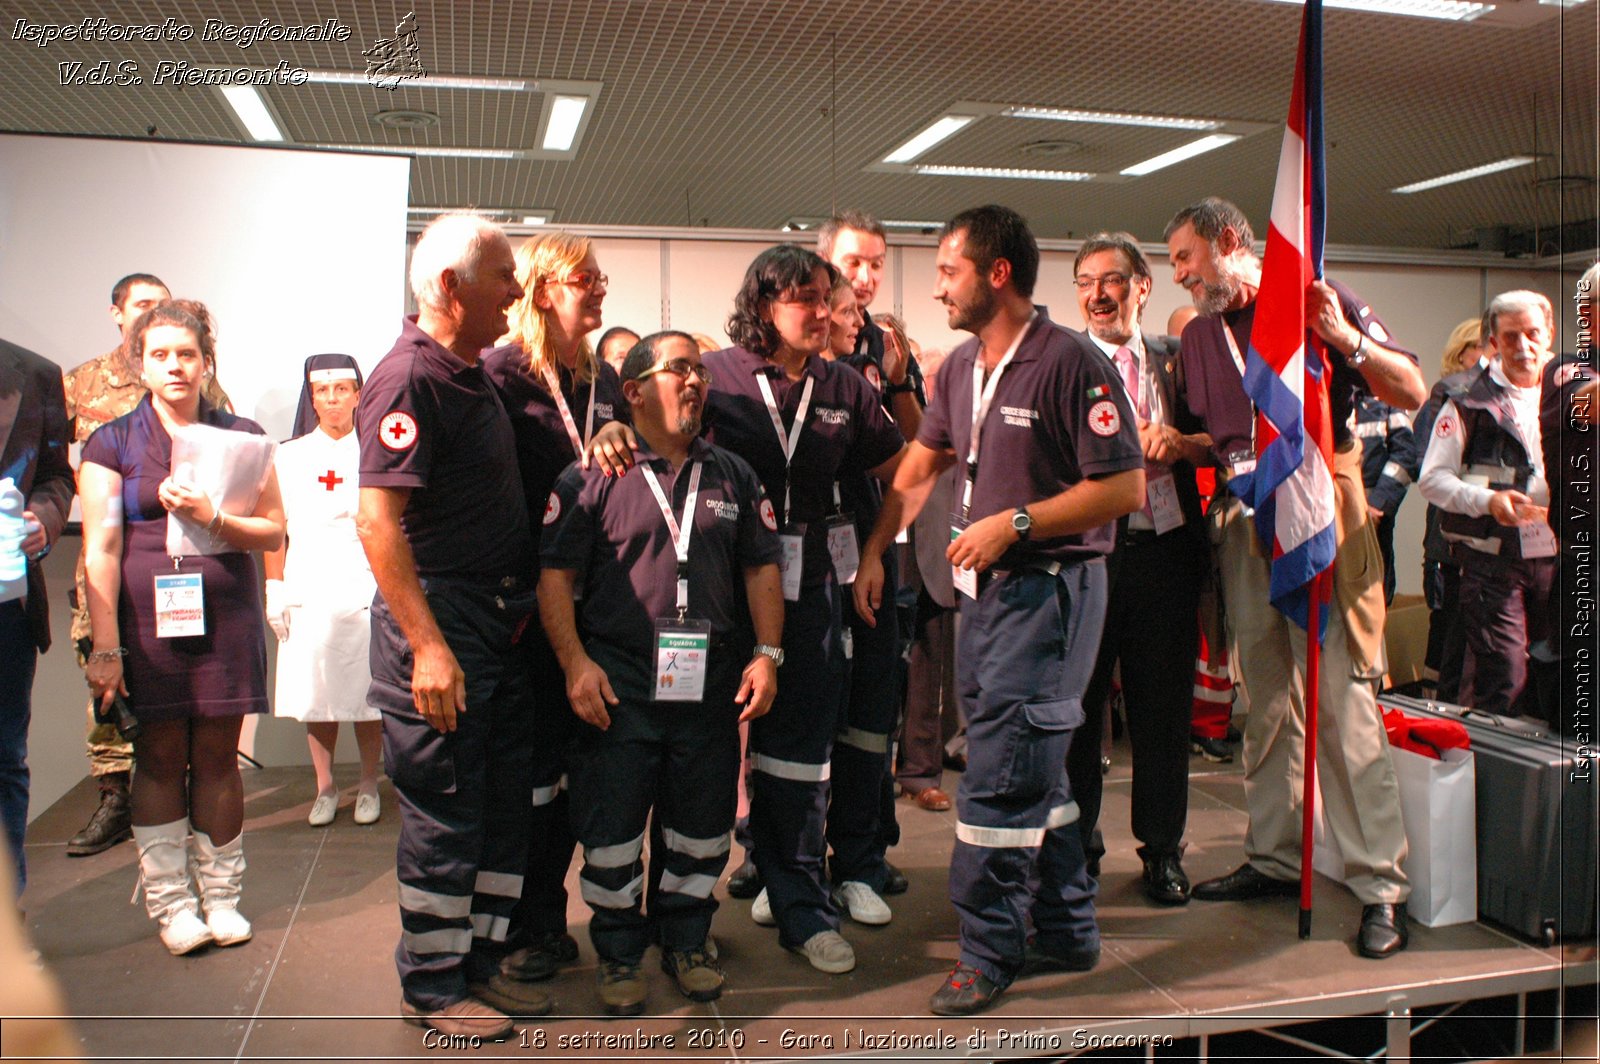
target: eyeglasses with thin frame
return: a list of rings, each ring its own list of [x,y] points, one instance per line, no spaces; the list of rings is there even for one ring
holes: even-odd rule
[[[668,372],[685,381],[692,375],[698,376],[705,385],[710,386],[712,379],[712,372],[702,364],[696,364],[684,359],[673,359],[645,371],[634,378],[634,380],[642,380],[657,373]]]
[[[1127,288],[1131,279],[1128,275],[1114,272],[1095,277],[1086,275],[1080,275],[1073,280],[1077,289],[1081,291],[1088,291],[1098,284],[1102,285],[1108,289],[1118,290]]]
[[[604,272],[580,272],[565,278],[546,278],[543,283],[558,285],[572,286],[584,291],[588,291],[598,285],[603,288],[609,288],[609,278]]]

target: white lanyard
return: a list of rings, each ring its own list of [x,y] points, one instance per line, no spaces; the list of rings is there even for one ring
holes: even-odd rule
[[[691,460],[692,468],[681,527],[672,513],[669,501],[654,471],[647,465],[642,465],[643,472],[660,508],[672,540],[677,560],[676,605],[681,620],[688,607],[688,569],[689,547],[702,468],[702,464]]]
[[[593,433],[595,410],[595,396],[598,379],[589,381],[590,392],[584,434],[580,437],[575,421],[560,386],[559,372],[547,366],[544,372],[544,379],[552,395],[573,447],[575,456],[581,457]]]
[[[812,394],[815,377],[807,375],[791,431],[785,432],[776,400],[766,373],[758,371],[756,379],[774,428],[785,456],[785,489],[782,525],[788,525],[791,499],[789,469],[802,433]]]
[[[970,509],[975,478],[977,473],[982,425],[986,418],[996,391],[1000,378],[1029,332],[1039,313],[1036,308],[1016,336],[1000,361],[990,373],[986,384],[983,377],[983,362],[981,350],[975,353],[973,366],[972,391],[973,412],[966,474],[963,491],[963,518]]]

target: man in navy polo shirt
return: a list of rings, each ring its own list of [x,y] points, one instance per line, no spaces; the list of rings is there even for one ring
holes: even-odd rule
[[[401,822],[397,859],[402,934],[396,952],[406,1022],[451,1034],[494,1038],[510,1030],[511,1019],[481,999],[520,1015],[542,1015],[553,1007],[547,996],[498,974],[510,914],[520,895],[526,843],[523,824],[531,783],[528,690],[512,656],[512,642],[534,609],[527,574],[532,545],[510,422],[478,358],[506,328],[506,311],[521,294],[508,241],[497,227],[472,215],[447,215],[428,226],[414,249],[409,279],[420,310],[367,380],[357,424],[361,450],[361,487],[358,529],[379,589],[372,608],[372,703],[383,712],[386,766],[400,799]]]
[[[1241,381],[1261,272],[1249,223],[1234,204],[1212,196],[1177,213],[1165,231],[1176,283],[1188,289],[1201,315],[1186,326],[1180,339],[1188,405],[1212,438],[1220,489],[1208,513],[1212,542],[1217,552],[1228,630],[1250,703],[1244,738],[1245,794],[1249,815],[1244,864],[1226,876],[1195,885],[1191,896],[1205,901],[1298,895],[1301,851],[1305,633],[1269,604],[1270,565],[1240,500],[1221,488],[1230,470],[1253,469],[1255,411]],[[1415,409],[1427,395],[1414,355],[1395,344],[1375,310],[1346,288],[1317,279],[1306,290],[1308,321],[1327,344],[1334,369],[1329,387],[1336,453],[1332,472],[1340,542],[1334,570],[1334,599],[1322,645],[1317,776],[1331,832],[1343,853],[1345,882],[1365,905],[1356,944],[1363,957],[1387,957],[1406,946],[1405,903],[1410,888],[1400,864],[1407,850],[1396,781],[1383,725],[1375,704],[1384,617],[1381,558],[1361,478],[1361,451],[1348,426],[1357,396],[1367,392],[1400,409]]]
[[[951,861],[950,890],[961,921],[961,958],[929,1003],[935,1014],[964,1015],[986,1009],[1023,969],[1089,970],[1100,950],[1093,895],[1064,766],[1102,629],[1107,592],[1104,557],[1112,547],[1115,520],[1143,503],[1144,464],[1132,408],[1107,359],[1082,336],[1053,324],[1031,302],[1040,253],[1024,219],[1006,207],[986,206],[961,213],[944,225],[938,252],[935,297],[946,305],[949,325],[975,334],[942,365],[932,403],[884,501],[883,513],[864,550],[854,594],[856,609],[871,620],[882,605],[881,552],[923,506],[938,474],[958,461],[964,462],[948,555],[962,600],[958,685],[968,719],[968,769],[957,792],[958,834]],[[1030,915],[1037,938],[1025,941]]]
[[[652,941],[661,943],[663,967],[687,997],[703,1002],[720,997],[724,980],[709,933],[716,902],[710,893],[729,856],[739,762],[738,724],[765,715],[775,694],[783,620],[776,517],[756,474],[743,460],[698,438],[708,380],[692,337],[663,331],[637,343],[623,363],[623,389],[641,446],[636,465],[620,478],[572,464],[559,479],[546,507],[539,597],[541,618],[564,672],[573,709],[586,724],[568,764],[575,833],[586,854],[579,887],[593,911],[589,930],[599,958],[599,994],[607,1014],[637,1015],[646,999],[639,963]],[[642,914],[644,830],[653,810],[660,841],[651,858],[661,872],[648,919]],[[581,626],[572,594],[583,586]]]

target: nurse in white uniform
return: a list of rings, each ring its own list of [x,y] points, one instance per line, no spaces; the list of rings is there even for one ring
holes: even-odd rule
[[[353,813],[357,824],[373,824],[380,816],[377,774],[381,745],[381,714],[369,705],[369,611],[376,587],[355,526],[359,491],[359,446],[352,428],[362,380],[356,361],[348,355],[327,354],[308,357],[294,436],[278,448],[276,462],[288,531],[285,549],[265,555],[267,621],[279,639],[274,706],[275,715],[305,722],[318,791],[307,820],[314,827],[333,822],[339,800],[331,769],[341,721],[353,721],[362,772]]]

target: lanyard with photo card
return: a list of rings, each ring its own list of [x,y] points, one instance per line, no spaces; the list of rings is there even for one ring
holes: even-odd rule
[[[976,570],[959,566],[952,563],[951,567],[953,584],[956,590],[974,600],[978,599],[978,575]],[[963,516],[952,514],[950,541],[953,543],[969,525],[969,521]]]
[[[654,622],[654,677],[653,700],[659,702],[700,702],[704,697],[711,631],[710,622],[694,619],[659,619]]]
[[[183,559],[174,557],[174,572],[154,574],[154,595],[156,611],[156,638],[178,638],[204,635],[206,631],[204,607],[203,575],[199,573],[185,573],[178,571]]]
[[[691,461],[690,479],[681,523],[673,515],[669,501],[653,469],[646,463],[640,466],[658,504],[672,541],[676,558],[675,600],[677,616],[654,621],[654,665],[653,700],[692,702],[703,699],[711,630],[709,622],[687,618],[688,602],[689,548],[703,463]]]
[[[802,433],[812,396],[815,378],[807,374],[791,430],[785,432],[777,403],[768,378],[763,371],[756,375],[757,384],[785,457],[785,486],[779,538],[781,549],[780,568],[783,599],[787,601],[799,601],[803,566],[804,523],[790,523],[791,495],[789,470]]]
[[[573,415],[562,391],[558,372],[552,368],[547,367],[543,375],[573,448],[575,455],[581,458],[594,433],[595,401],[598,379],[590,380],[590,391],[584,432],[580,435]]]
[[[1160,536],[1186,523],[1176,488],[1176,481],[1170,469],[1163,466],[1153,473],[1148,465],[1146,469],[1147,504],[1155,532]]]
[[[1521,557],[1526,559],[1553,558],[1559,553],[1559,546],[1550,525],[1543,520],[1533,520],[1520,522],[1517,527],[1519,533]]]
[[[840,585],[847,585],[854,582],[859,568],[860,557],[859,544],[853,513],[843,510],[839,485],[836,480],[833,486],[834,512],[826,519],[827,545],[837,580]]]

